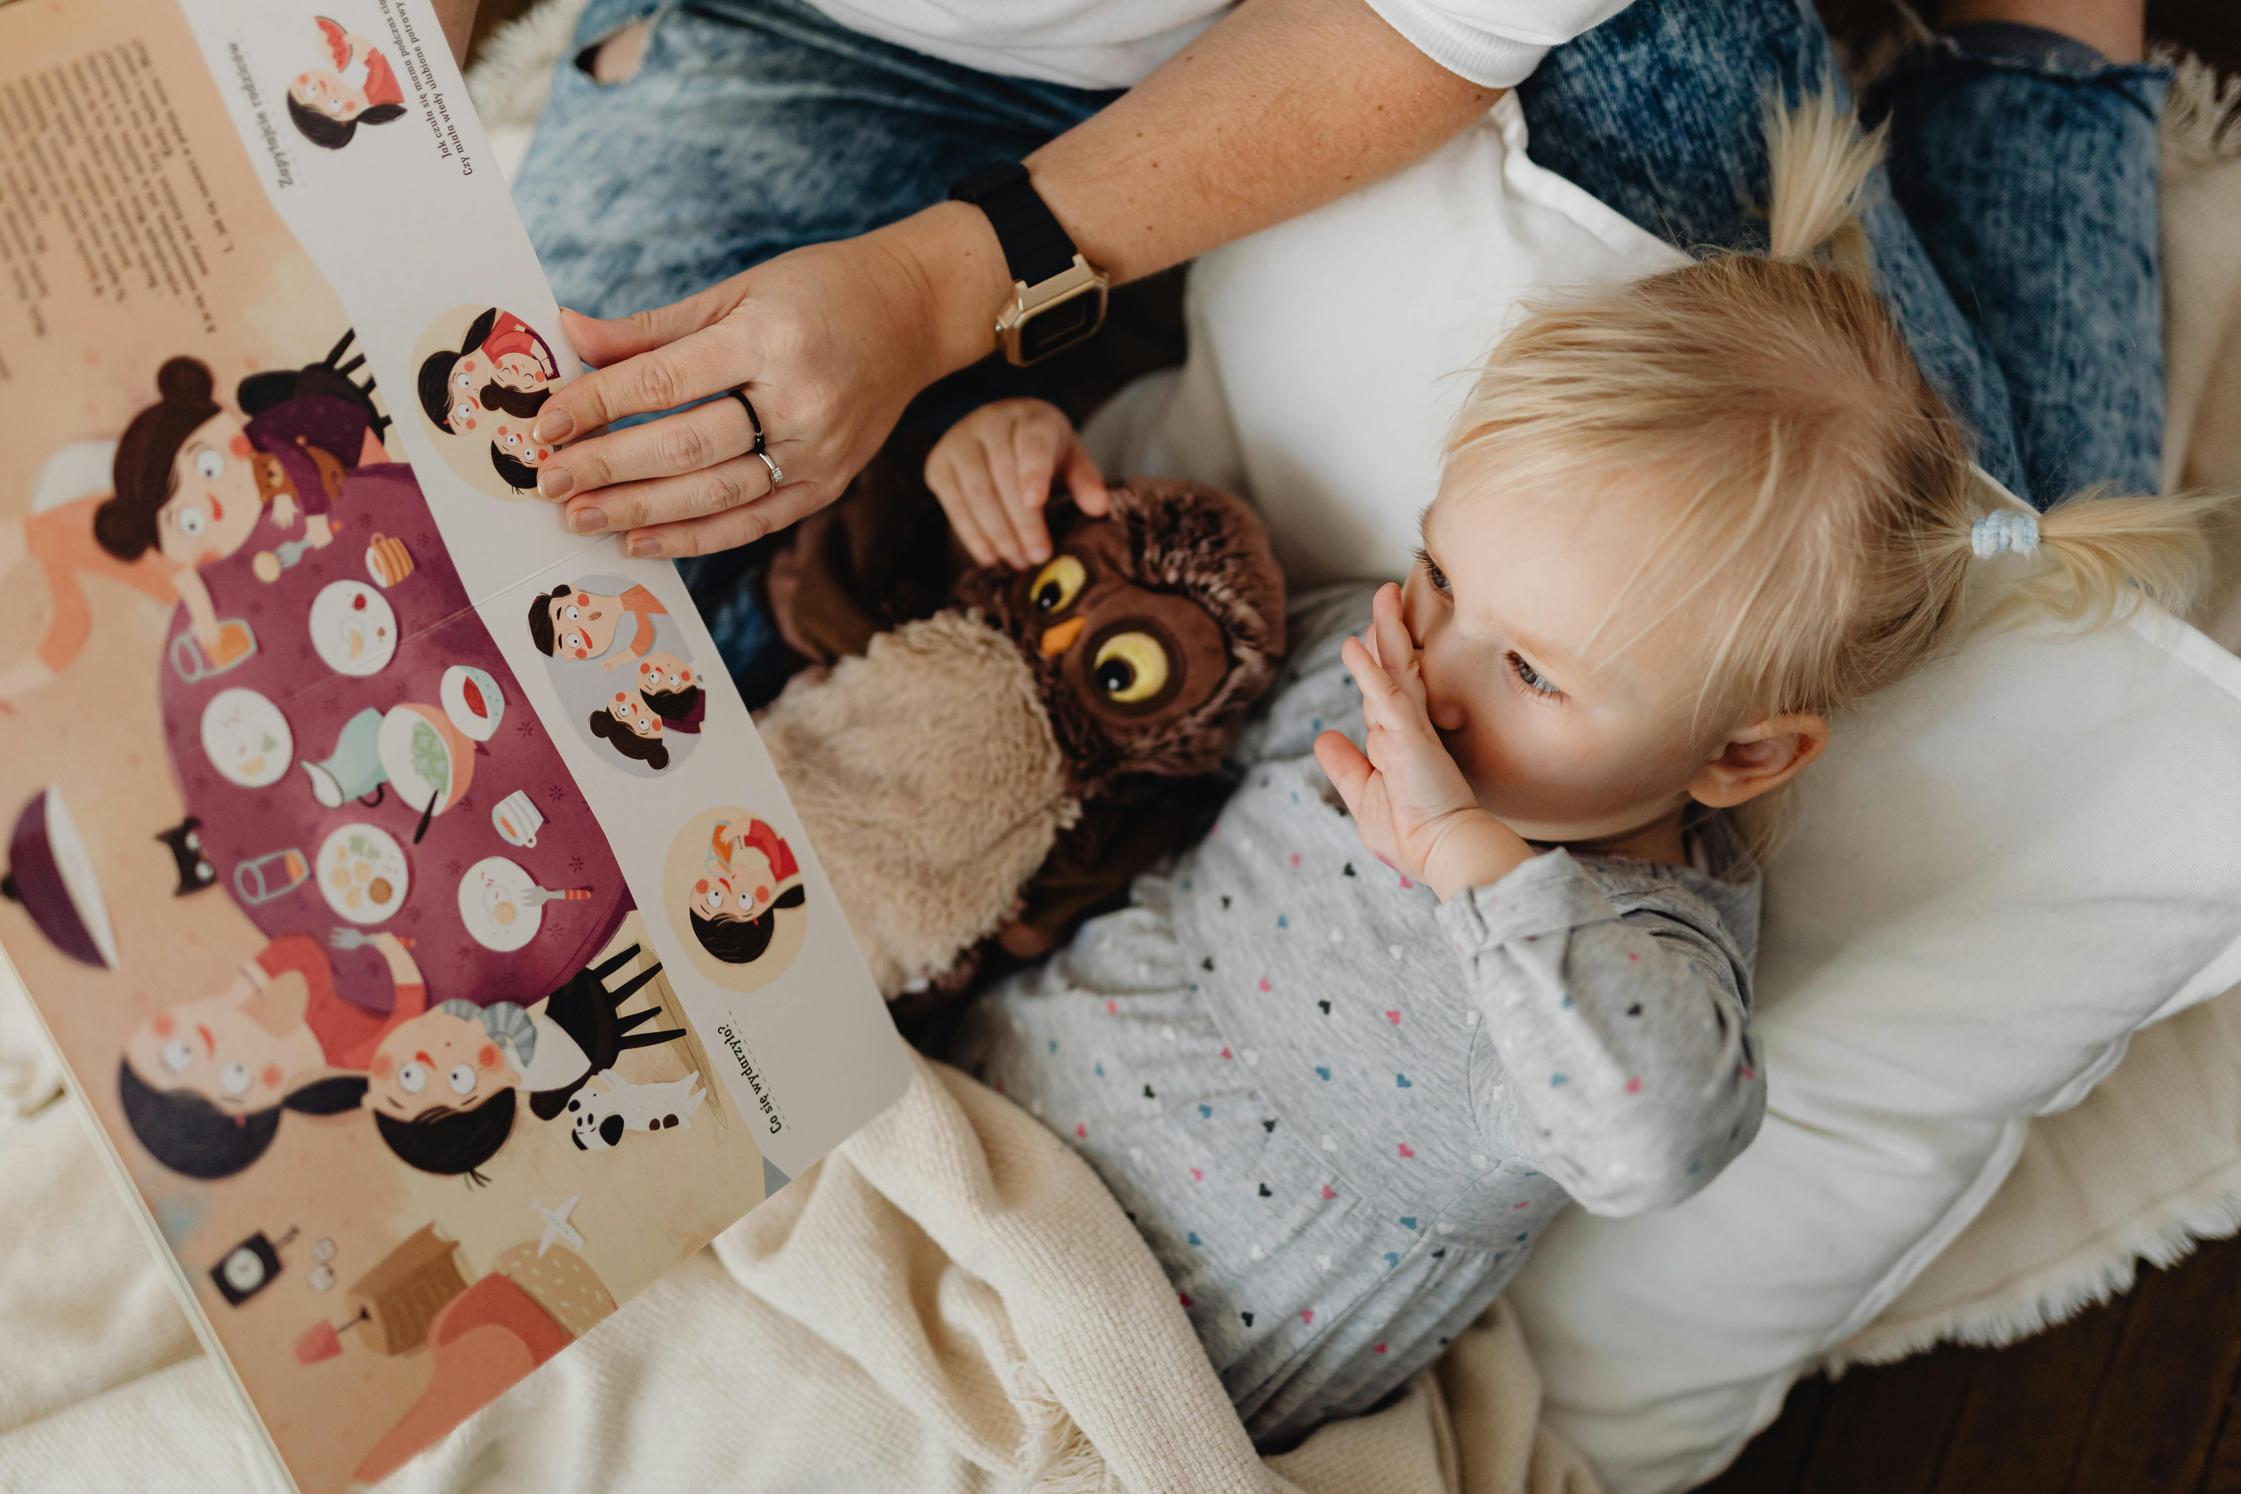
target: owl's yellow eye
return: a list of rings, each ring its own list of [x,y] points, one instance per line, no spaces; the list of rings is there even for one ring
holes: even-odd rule
[[[1121,704],[1134,704],[1149,700],[1164,688],[1172,671],[1165,647],[1147,632],[1131,631],[1114,635],[1098,646],[1093,665],[1093,676],[1108,698]]]
[[[1030,599],[1040,613],[1053,614],[1062,611],[1076,600],[1088,580],[1086,568],[1078,558],[1069,554],[1060,554],[1047,563],[1037,574],[1030,589]]]

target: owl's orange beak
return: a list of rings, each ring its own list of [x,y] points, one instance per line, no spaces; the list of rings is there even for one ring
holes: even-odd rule
[[[1079,637],[1086,625],[1086,617],[1076,616],[1043,632],[1039,644],[1041,654],[1046,657],[1055,657],[1070,648]]]

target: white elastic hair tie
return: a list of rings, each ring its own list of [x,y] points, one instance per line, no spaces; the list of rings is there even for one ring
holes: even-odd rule
[[[1975,520],[1970,533],[1972,551],[1977,559],[1989,559],[2004,553],[2031,554],[2037,549],[2040,538],[2038,516],[2028,510],[2002,509],[1984,515]]]

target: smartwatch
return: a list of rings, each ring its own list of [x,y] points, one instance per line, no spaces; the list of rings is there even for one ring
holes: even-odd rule
[[[976,171],[954,183],[948,198],[974,205],[986,215],[1000,244],[1013,282],[1012,296],[995,320],[998,344],[1011,364],[1024,366],[1088,339],[1101,327],[1107,308],[1110,278],[1087,263],[1033,187],[1023,164],[1005,161]]]

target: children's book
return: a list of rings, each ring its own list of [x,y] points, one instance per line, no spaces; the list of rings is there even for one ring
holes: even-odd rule
[[[746,711],[674,568],[569,534],[535,491],[538,407],[580,368],[427,0],[323,0],[327,15],[281,0],[23,0],[0,8],[0,939],[217,1360],[228,1366],[293,1480],[307,1491],[374,1483],[575,1340],[874,1116],[905,1084],[905,1053]]]

